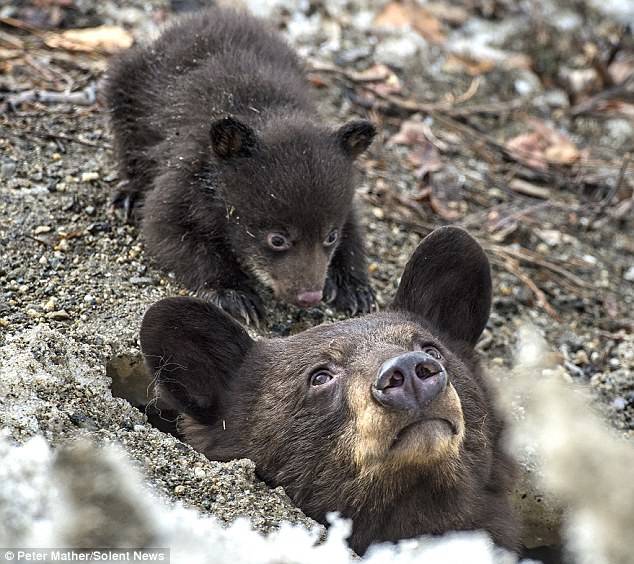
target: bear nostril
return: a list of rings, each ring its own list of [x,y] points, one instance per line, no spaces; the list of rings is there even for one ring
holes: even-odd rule
[[[391,376],[387,384],[384,389],[391,388],[401,387],[404,383],[405,378],[401,371],[395,370]]]
[[[426,360],[420,363],[415,366],[415,372],[418,378],[422,380],[429,378],[439,373],[443,370],[442,366],[439,363],[432,359]]]

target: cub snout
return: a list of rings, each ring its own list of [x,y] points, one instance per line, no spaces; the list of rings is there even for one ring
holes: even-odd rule
[[[373,398],[381,405],[389,409],[406,412],[412,415],[421,415],[425,408],[447,388],[447,373],[442,363],[425,352],[416,351],[402,354],[387,360],[381,366],[376,379],[371,388]]]
[[[318,290],[316,291],[303,291],[299,292],[294,301],[296,305],[303,308],[310,307],[318,305],[321,301],[323,296],[323,290]]]

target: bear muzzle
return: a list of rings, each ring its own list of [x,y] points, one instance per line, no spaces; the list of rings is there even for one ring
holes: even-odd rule
[[[425,352],[418,351],[405,353],[389,359],[383,363],[379,369],[378,375],[371,388],[372,397],[382,406],[391,410],[405,412],[410,416],[416,418],[424,416],[427,407],[439,396],[445,391],[448,381],[447,373],[442,363]]]

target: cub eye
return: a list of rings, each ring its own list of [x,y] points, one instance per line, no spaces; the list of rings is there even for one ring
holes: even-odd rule
[[[338,230],[334,228],[328,235],[324,242],[324,246],[331,246],[337,241],[338,237]]]
[[[320,386],[328,383],[333,379],[333,375],[325,370],[319,370],[311,375],[310,382],[311,386]]]
[[[422,352],[423,352],[436,359],[437,360],[443,360],[443,357],[439,351],[434,347],[430,346],[426,346],[422,348]]]
[[[283,235],[279,233],[269,233],[267,236],[267,243],[269,247],[273,250],[278,251],[283,251],[287,250],[291,247],[291,243],[288,238]]]

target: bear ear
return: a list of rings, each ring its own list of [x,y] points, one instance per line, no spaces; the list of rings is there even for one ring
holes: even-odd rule
[[[165,298],[151,306],[144,315],[140,332],[140,342],[146,365],[156,380],[161,398],[166,400],[169,405],[180,412],[190,415],[201,422],[211,422],[218,418],[221,412],[221,404],[231,379],[237,374],[245,356],[254,342],[240,325],[217,307],[201,300],[184,297]]]
[[[479,243],[464,230],[456,227],[443,227],[433,231],[419,245],[406,265],[392,308],[415,313],[422,317],[434,327],[452,338],[475,345],[487,322],[490,313],[492,290],[490,266],[487,257]]]
[[[215,155],[220,159],[227,159],[237,157],[242,157],[251,155],[258,142],[257,136],[255,132],[251,127],[232,117],[225,117],[212,122],[210,129],[210,136],[212,149]]]
[[[369,147],[376,134],[376,128],[371,122],[364,120],[355,120],[343,125],[336,133],[337,140],[344,153],[351,158],[355,159]]]

